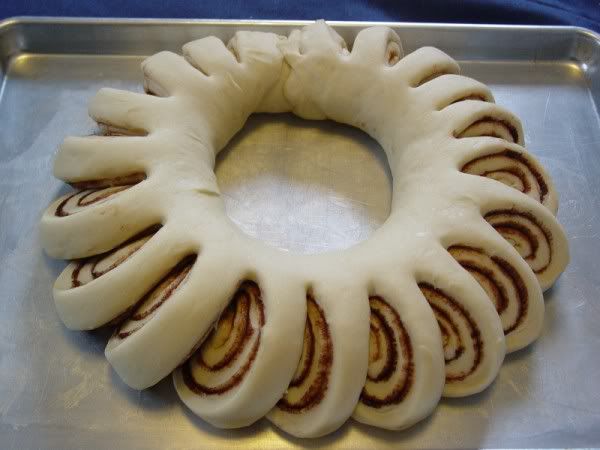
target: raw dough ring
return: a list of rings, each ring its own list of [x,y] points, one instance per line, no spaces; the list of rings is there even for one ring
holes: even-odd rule
[[[90,329],[120,321],[105,351],[109,362],[128,385],[138,389],[149,387],[173,371],[176,390],[186,405],[203,419],[219,427],[244,427],[265,415],[280,428],[296,436],[315,437],[334,431],[352,415],[358,421],[389,429],[405,428],[431,413],[441,396],[466,396],[483,390],[495,379],[506,352],[527,346],[541,333],[544,308],[542,291],[553,283],[569,262],[566,235],[556,220],[557,198],[550,178],[535,159],[524,150],[521,124],[515,116],[495,104],[487,86],[458,74],[458,63],[437,49],[424,47],[404,57],[398,36],[385,26],[361,30],[351,52],[336,32],[321,21],[284,37],[269,33],[238,32],[227,47],[214,36],[185,44],[182,56],[162,51],[142,63],[147,95],[103,88],[91,102],[90,115],[105,128],[104,136],[66,138],[56,158],[55,175],[76,187],[76,192],[54,202],[42,217],[41,234],[45,248],[51,256],[74,260],[59,277],[53,290],[57,309],[67,328]],[[392,215],[371,238],[347,250],[317,255],[297,255],[280,252],[244,235],[228,220],[213,171],[216,153],[240,130],[251,113],[291,111],[306,119],[328,119],[358,127],[376,139],[385,150],[394,177]]]

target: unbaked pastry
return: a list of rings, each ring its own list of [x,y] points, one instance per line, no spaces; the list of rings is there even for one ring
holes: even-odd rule
[[[431,413],[442,396],[464,396],[483,391],[496,377],[506,352],[524,348],[539,336],[544,314],[542,291],[552,285],[569,261],[566,236],[555,218],[557,198],[552,182],[535,158],[524,150],[522,125],[514,115],[496,105],[487,86],[459,74],[458,63],[436,48],[423,48],[404,56],[399,38],[389,27],[372,27],[358,33],[351,51],[333,29],[321,21],[285,36],[240,30],[227,46],[213,36],[185,44],[182,55],[162,51],[142,62],[146,94],[102,88],[90,104],[90,115],[103,127],[104,135],[66,138],[57,156],[54,175],[75,187],[75,192],[54,202],[40,221],[42,241],[50,256],[74,260],[57,279],[53,292],[57,309],[67,328],[86,330],[114,323],[117,328],[106,349],[106,357],[124,382],[137,389],[148,388],[172,372],[179,397],[193,412],[217,427],[245,427],[265,415],[276,425],[294,436],[313,437],[332,432],[350,418],[388,430],[408,427]],[[213,170],[216,155],[241,128],[251,112],[286,112],[308,119],[329,119],[357,127],[375,138],[385,150],[393,176],[393,202],[390,217],[369,239],[347,250],[315,255],[296,255],[278,251],[241,233],[227,217]]]

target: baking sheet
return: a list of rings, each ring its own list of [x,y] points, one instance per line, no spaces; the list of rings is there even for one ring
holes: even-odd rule
[[[524,122],[526,146],[537,155],[553,177],[561,197],[559,217],[570,238],[572,263],[547,295],[544,333],[532,347],[508,356],[495,383],[482,394],[463,399],[443,400],[433,416],[405,432],[389,432],[350,422],[330,436],[313,441],[293,439],[274,428],[265,419],[243,430],[216,430],[190,413],[179,403],[169,378],[141,393],[122,384],[102,355],[108,331],[76,332],[65,330],[54,310],[50,288],[64,264],[46,257],[40,247],[37,225],[42,210],[66,188],[52,177],[52,160],[57,147],[66,134],[83,135],[95,130],[86,113],[87,101],[103,85],[141,91],[139,64],[143,56],[165,48],[176,50],[182,42],[214,33],[225,40],[238,28],[274,31],[284,34],[301,23],[291,22],[113,21],[48,19],[18,19],[0,24],[1,87],[0,107],[0,449],[49,448],[289,448],[302,446],[340,448],[550,447],[600,446],[600,325],[600,273],[596,259],[600,252],[600,124],[597,108],[600,91],[600,46],[598,36],[577,28],[561,28],[394,24],[408,52],[422,45],[436,45],[461,61],[464,73],[490,85],[498,103],[515,112]],[[286,115],[253,117],[218,160],[217,174],[230,217],[246,232],[280,248],[311,253],[348,246],[367,237],[388,216],[390,201],[390,175],[382,150],[363,133],[336,124],[308,122]],[[363,23],[336,23],[337,28],[349,42]]]

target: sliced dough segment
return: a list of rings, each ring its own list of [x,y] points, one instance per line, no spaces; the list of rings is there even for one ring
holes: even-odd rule
[[[262,417],[274,406],[284,393],[289,382],[292,378],[302,349],[302,339],[304,324],[304,286],[300,283],[271,280],[271,276],[260,279],[255,283],[244,282],[233,297],[227,308],[222,312],[218,323],[201,346],[172,376],[179,396],[188,408],[208,422],[221,428],[235,428],[249,425]]]
[[[471,192],[471,198],[479,206],[480,214],[492,227],[485,227],[490,236],[496,237],[494,247],[507,243],[516,250],[503,258],[518,263],[517,253],[528,264],[531,270],[524,270],[520,278],[530,278],[532,270],[542,290],[548,289],[556,280],[569,262],[569,252],[566,234],[551,211],[530,197],[494,180],[474,177],[463,177],[462,183],[465,192]],[[489,255],[500,256],[499,252],[494,248]],[[478,217],[473,217],[473,223],[483,224]],[[498,240],[498,236],[504,237],[505,242]],[[489,232],[493,229],[497,234]]]
[[[317,437],[332,432],[343,424],[351,415],[357,402],[366,377],[368,358],[369,310],[366,291],[357,286],[347,287],[330,282],[314,284],[308,299],[308,315],[304,341],[304,349],[296,370],[286,394],[267,416],[270,421],[291,435],[299,437]]]
[[[253,76],[245,71],[250,70],[273,72],[268,68],[281,70],[283,58],[276,45],[286,38],[271,33],[244,31],[238,31],[226,46],[222,41],[214,36],[210,36],[185,44],[182,49],[183,55],[189,63],[208,76],[217,75],[227,77],[242,78],[242,82],[248,82]],[[277,81],[271,73],[269,77],[273,82]]]
[[[271,33],[239,31],[233,37],[226,48],[222,42],[215,38],[206,38],[186,44],[183,48],[184,56],[197,73],[206,73],[210,76],[204,76],[204,83],[200,115],[206,124],[204,128],[195,123],[189,124],[197,129],[198,134],[209,137],[208,141],[213,142],[216,151],[220,151],[225,145],[242,126],[250,114],[257,110],[282,112],[289,110],[289,104],[283,97],[283,83],[280,79],[283,69],[283,56],[277,47],[281,37]]]
[[[391,67],[398,63],[404,55],[400,38],[394,31],[387,27],[372,27],[361,30],[356,37],[351,52],[351,58],[358,60],[362,63],[369,62],[373,65],[377,65],[384,64]]]
[[[196,255],[191,255],[184,258],[180,261],[154,286],[146,293],[138,303],[133,313],[119,326],[115,332],[115,338],[122,340],[141,330],[144,325],[148,322],[162,305],[172,297],[173,293],[185,283],[196,260]]]
[[[361,402],[368,406],[377,407],[401,402],[412,387],[414,376],[413,345],[403,323],[398,314],[383,298],[376,296],[371,296],[369,300],[371,311],[370,332],[369,367],[366,384],[361,394]],[[383,381],[390,381],[393,386],[391,390],[377,392],[377,383]],[[399,370],[395,370],[398,366]],[[395,375],[394,379],[390,380]]]
[[[492,229],[488,230],[481,227],[469,229],[469,238],[458,242],[448,247],[448,251],[456,261],[473,276],[485,291],[500,316],[506,337],[507,350],[511,352],[527,346],[539,336],[543,324],[544,308],[542,292],[535,276],[529,267],[512,246]]]
[[[205,75],[190,64],[184,57],[169,51],[162,51],[147,58],[143,61],[141,66],[144,77],[144,86],[146,90],[161,97],[167,97],[173,95],[186,95],[190,90],[199,89],[206,84],[207,79]]]
[[[302,354],[297,368],[285,394],[277,403],[277,408],[290,413],[301,413],[310,409],[322,401],[327,391],[333,358],[333,346],[327,320],[322,309],[310,294],[307,297],[307,316],[305,328]]]
[[[312,120],[321,120],[329,117],[323,109],[324,102],[330,107],[334,108],[338,106],[326,101],[325,97],[332,96],[329,87],[323,90],[323,86],[318,86],[319,90],[323,94],[323,99],[314,98],[309,92],[317,88],[313,83],[313,79],[317,73],[325,68],[329,71],[330,75],[321,81],[331,83],[336,77],[340,70],[340,62],[342,55],[347,56],[347,45],[341,36],[334,30],[326,25],[324,21],[317,21],[316,23],[301,30],[295,30],[291,33],[286,41],[280,43],[279,47],[291,69],[288,78],[285,82],[283,92],[292,107],[292,112],[302,118]]]
[[[478,100],[484,102],[494,103],[494,98],[489,88],[484,84],[471,78],[454,74],[445,74],[423,84],[417,88],[417,92],[420,97],[430,103],[435,110],[441,110],[451,104],[467,100]]]
[[[157,143],[153,139],[144,137],[124,137],[89,136],[85,137],[67,137],[61,145],[55,159],[54,168],[54,176],[70,183],[76,183],[92,180],[120,178],[145,172],[150,159],[150,149],[154,149]]]
[[[506,209],[507,210],[495,210],[487,213],[484,217],[506,240],[510,242],[519,253],[521,257],[527,261],[531,268],[536,274],[543,273],[551,263],[552,259],[551,237],[547,231],[532,214],[518,211]]]
[[[567,239],[564,231],[553,215],[546,209],[533,204],[523,204],[510,208],[503,208],[493,209],[485,213],[484,218],[506,241],[510,243],[531,268],[537,278],[541,288],[545,290],[552,286],[560,274],[564,271],[569,260],[569,252]]]
[[[157,227],[152,227],[118,245],[115,249],[100,255],[73,262],[67,266],[56,281],[53,292],[56,307],[60,317],[68,328],[87,330],[97,328],[123,316],[144,294],[161,275],[181,257],[181,247],[177,242],[175,237],[167,228],[157,231]]]
[[[370,319],[369,362],[367,378],[353,416],[356,421],[379,427],[396,430],[408,427],[430,414],[437,404],[442,393],[445,380],[445,371],[441,338],[435,317],[420,293],[414,281],[409,280],[393,289],[381,289],[386,294],[371,296],[369,300],[371,311]]]
[[[54,214],[57,217],[66,217],[77,213],[92,205],[99,204],[109,199],[113,196],[132,187],[145,179],[147,177],[142,173],[120,177],[73,183],[73,187],[79,189],[75,192],[67,195],[63,197],[56,207]]]
[[[446,382],[451,383],[460,382],[476,372],[481,363],[484,351],[479,327],[465,307],[439,289],[428,283],[420,283],[419,288],[429,303],[437,319],[443,342],[444,356],[447,365]]]
[[[122,323],[108,343],[105,352],[107,359],[126,384],[137,389],[144,389],[158,382],[186,359],[194,348],[200,343],[218,314],[225,305],[236,285],[240,269],[228,267],[229,262],[215,257],[208,265],[206,256],[209,251],[205,249],[195,259],[190,247],[180,247],[180,251],[186,251],[181,257],[152,278],[153,283],[147,291],[138,297],[135,309],[131,311],[127,319]]]
[[[465,138],[486,136],[499,138],[511,143],[522,145],[524,137],[521,121],[512,113],[496,104],[471,100],[467,100],[451,104],[439,112],[444,118],[443,122],[450,127],[450,133],[457,138]]]
[[[499,138],[511,142],[517,142],[518,136],[516,128],[506,121],[500,120],[491,116],[486,116],[480,119],[479,119],[457,134],[456,137],[461,138],[486,136]]]
[[[460,397],[477,393],[483,390],[494,380],[502,363],[505,353],[505,341],[501,323],[495,309],[477,282],[451,258],[447,252],[441,249],[430,253],[426,259],[419,264],[423,267],[418,271],[419,287],[423,295],[429,304],[438,322],[442,337],[446,376],[446,382],[443,395],[451,397]]]
[[[280,44],[286,41],[286,37],[270,33],[243,31],[238,31],[228,43],[228,49],[236,55],[244,72],[243,81],[246,85],[245,90],[255,93],[256,97],[252,107],[255,112],[263,112],[278,113],[291,111],[291,106],[288,100],[284,95],[284,85],[290,73],[290,67],[284,63],[284,58],[279,48]],[[256,76],[258,72],[261,83],[257,87]]]
[[[293,107],[293,112],[303,118],[310,119],[323,119],[327,118],[359,128],[377,139],[383,139],[383,129],[397,125],[392,119],[396,113],[390,107],[390,103],[399,107],[404,105],[406,96],[404,82],[397,75],[396,68],[401,51],[397,38],[391,30],[382,28],[367,31],[357,39],[353,53],[348,52],[346,43],[335,31],[322,22],[318,22],[297,33],[292,33],[285,44],[280,45],[291,71],[284,87],[284,94]],[[395,100],[386,104],[373,102],[373,99],[385,95]],[[361,57],[366,53],[367,42],[375,47],[368,58]]]
[[[94,188],[69,194],[55,201],[43,214],[40,226],[40,235],[44,248],[49,255],[66,259],[76,259],[96,255],[110,250],[127,239],[154,224],[161,222],[160,209],[151,180],[148,179],[133,185],[109,186],[105,188]],[[110,184],[112,180],[101,180]]]
[[[490,256],[481,249],[464,245],[455,245],[448,248],[449,253],[477,280],[494,304],[502,320],[505,334],[509,334],[520,326],[527,315],[528,305],[528,295],[522,279],[506,260],[495,256]]]
[[[317,20],[315,23],[305,27],[298,33],[299,37],[299,53],[302,55],[314,55],[321,54],[338,55],[343,53],[347,54],[347,45],[345,41],[332,27],[328,26],[324,20]]]
[[[271,33],[252,31],[237,31],[227,44],[227,48],[244,69],[250,68],[268,76],[270,80],[275,81],[281,73],[273,73],[274,69],[280,69],[283,62],[283,57],[278,47],[279,43],[285,40],[285,37]],[[246,78],[251,78],[247,73]]]
[[[161,117],[161,112],[167,107],[167,100],[149,95],[109,88],[101,88],[91,101],[89,107],[89,114],[95,121],[101,124],[129,130],[138,133],[145,134],[152,131],[159,126],[159,122]]]
[[[222,74],[239,71],[238,62],[232,53],[227,48],[221,39],[214,36],[207,36],[207,37],[186,43],[182,48],[183,56],[188,62],[198,70],[207,76],[215,74]]]
[[[485,143],[475,151],[470,147],[464,150],[465,156],[460,164],[460,170],[464,173],[486,177],[495,180],[513,188],[525,194],[544,205],[555,215],[558,208],[558,198],[551,179],[545,170],[537,160],[522,147],[517,145],[504,145],[500,146],[494,143]]]
[[[109,252],[96,256],[77,261],[72,264],[69,269],[71,281],[71,288],[79,287],[89,283],[119,266],[128,259],[148,242],[160,228],[160,226],[153,226],[133,237]]]
[[[236,387],[240,383],[251,368],[260,345],[262,329],[265,323],[265,314],[259,287],[254,282],[245,281],[240,287],[227,307],[222,313],[217,323],[197,352],[192,355],[183,365],[181,369],[183,380],[188,389],[198,395],[218,395],[223,394]]]
[[[417,87],[439,76],[447,74],[456,74],[460,73],[460,68],[456,62],[450,56],[436,48],[430,47],[422,47],[407,55],[399,61],[399,63],[395,66],[395,70],[399,71],[408,82],[409,86]]]

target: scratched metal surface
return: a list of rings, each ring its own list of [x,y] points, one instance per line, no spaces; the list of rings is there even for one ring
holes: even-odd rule
[[[108,331],[88,333],[66,331],[54,311],[50,287],[64,264],[45,257],[38,242],[37,223],[43,208],[65,188],[52,177],[52,158],[65,134],[83,135],[94,129],[86,114],[86,103],[101,85],[140,90],[139,57],[208,33],[228,37],[236,27],[275,30],[285,34],[293,24],[158,22],[71,22],[43,21],[5,23],[0,26],[0,49],[3,53],[0,121],[0,449],[49,448],[282,448],[303,446],[341,448],[441,447],[600,446],[600,357],[600,273],[596,260],[600,252],[600,122],[595,104],[598,100],[600,53],[596,37],[581,30],[471,26],[397,25],[408,51],[426,43],[438,46],[463,61],[463,72],[490,85],[498,101],[523,119],[528,148],[539,157],[555,180],[561,198],[559,217],[570,237],[572,262],[555,287],[546,293],[547,312],[543,335],[533,347],[508,357],[495,383],[481,395],[463,399],[443,400],[433,416],[405,432],[387,432],[350,422],[333,435],[314,441],[300,441],[280,433],[264,420],[245,430],[216,431],[188,412],[178,401],[169,379],[141,393],[124,386],[102,356]],[[229,214],[243,230],[277,247],[306,252],[345,247],[365,238],[386,218],[390,203],[390,175],[381,149],[361,132],[328,123],[310,123],[288,116],[252,117],[247,126],[222,155],[216,169]],[[350,40],[361,24],[338,24],[342,33]]]

